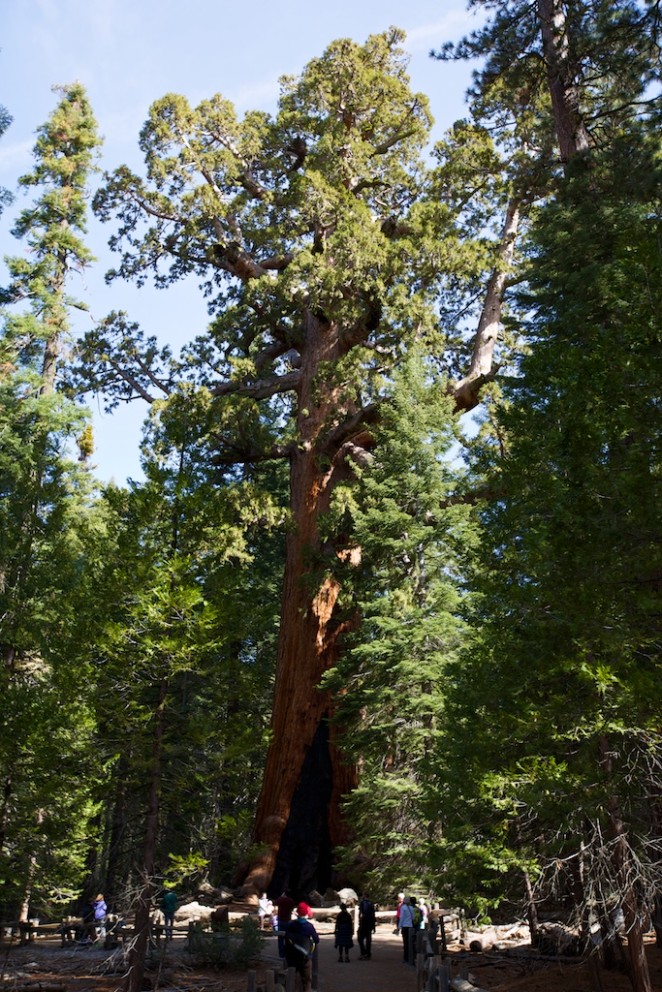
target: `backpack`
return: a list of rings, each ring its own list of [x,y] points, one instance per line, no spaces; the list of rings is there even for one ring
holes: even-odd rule
[[[375,912],[374,905],[369,899],[364,899],[359,903],[360,919],[363,928],[374,928],[375,920]]]
[[[302,964],[313,955],[314,943],[312,936],[304,932],[295,925],[289,925],[285,933],[285,956],[287,963],[294,966]]]
[[[412,911],[413,925],[415,929],[420,929],[423,917],[421,909],[419,905],[412,906]]]

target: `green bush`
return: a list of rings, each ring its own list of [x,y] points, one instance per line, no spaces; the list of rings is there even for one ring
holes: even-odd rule
[[[247,966],[260,958],[265,937],[257,925],[257,921],[249,917],[244,917],[239,932],[226,931],[206,932],[197,924],[190,933],[189,944],[189,952],[194,965],[221,969],[237,966]]]

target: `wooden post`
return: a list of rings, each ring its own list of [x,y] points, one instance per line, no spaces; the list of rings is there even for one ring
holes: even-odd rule
[[[416,975],[416,986],[417,992],[421,992],[425,984],[425,961],[422,954],[419,953],[415,959]]]
[[[255,992],[256,986],[256,974],[254,970],[249,970],[247,973],[247,992]]]
[[[295,983],[296,973],[294,967],[288,967],[285,976],[285,986],[286,992],[294,992],[295,988]]]
[[[267,969],[265,976],[265,992],[274,992],[275,978],[274,973],[272,969]]]
[[[440,965],[440,959],[437,957],[431,957],[427,962],[428,973],[427,974],[427,984],[426,986],[427,992],[437,992],[437,982],[438,972]]]
[[[440,917],[440,928],[441,946],[441,950],[444,955],[447,954],[447,945],[445,927],[445,919],[442,914]]]

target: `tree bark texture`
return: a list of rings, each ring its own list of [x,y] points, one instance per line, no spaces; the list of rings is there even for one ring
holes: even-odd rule
[[[562,162],[567,164],[574,155],[590,149],[590,139],[580,109],[577,75],[572,65],[563,3],[559,0],[538,0],[538,12],[541,24],[543,46],[556,133]]]
[[[469,371],[453,388],[453,396],[457,412],[466,412],[475,408],[480,401],[482,387],[494,376],[494,354],[501,326],[504,294],[510,269],[513,261],[516,240],[520,222],[520,201],[512,198],[508,204],[502,234],[497,264],[488,281],[484,303],[474,341]]]
[[[319,531],[320,515],[329,508],[330,495],[343,468],[333,456],[339,452],[324,450],[330,432],[350,413],[343,395],[343,385],[319,384],[323,364],[331,369],[345,350],[338,327],[312,314],[307,315],[297,413],[298,443],[291,457],[290,484],[292,523],[287,540],[270,743],[256,815],[255,839],[263,851],[248,868],[244,878],[246,886],[260,890],[290,887],[304,895],[308,887],[328,884],[331,850],[345,838],[339,799],[355,785],[355,771],[343,762],[336,744],[336,729],[328,725],[330,695],[318,688],[323,674],[335,663],[339,636],[346,627],[337,619],[338,582],[333,574],[334,550],[323,546]],[[302,862],[303,847],[316,855]]]

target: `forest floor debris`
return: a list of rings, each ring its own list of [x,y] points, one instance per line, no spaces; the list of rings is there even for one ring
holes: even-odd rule
[[[122,955],[88,946],[61,948],[52,942],[40,941],[25,947],[0,946],[0,992],[47,992],[48,988],[62,992],[118,992],[122,982]],[[523,943],[498,951],[470,952],[456,942],[447,948],[452,977],[466,976],[473,986],[492,992],[594,992],[595,987],[589,964],[578,958],[542,956]],[[371,961],[359,961],[357,946],[352,952],[351,967],[338,964],[333,946],[333,926],[321,924],[319,930],[321,939],[319,992],[416,992],[416,972],[402,963],[402,944],[391,925],[379,924],[373,943],[373,955]],[[147,975],[153,989],[159,988],[165,992],[247,992],[248,970],[214,971],[192,967],[186,948],[186,941],[182,939],[169,944],[162,960],[154,959]],[[653,989],[662,989],[662,949],[655,947],[654,934],[645,940]],[[600,969],[603,992],[630,992],[631,987],[625,973]],[[266,941],[262,962],[255,966],[258,991],[265,969],[277,965],[276,939],[270,936]]]

